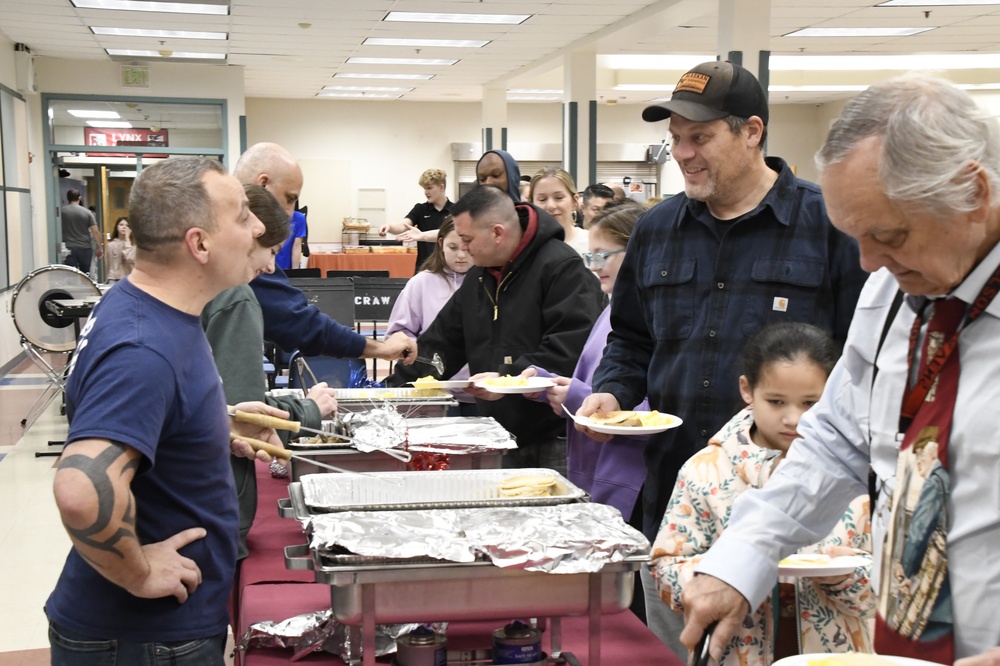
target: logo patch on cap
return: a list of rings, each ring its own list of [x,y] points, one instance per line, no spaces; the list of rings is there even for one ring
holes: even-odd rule
[[[688,72],[682,76],[673,92],[691,92],[697,94],[702,94],[707,86],[711,78],[709,75],[696,72]]]

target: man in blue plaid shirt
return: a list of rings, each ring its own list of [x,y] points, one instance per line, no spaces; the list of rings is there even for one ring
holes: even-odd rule
[[[648,396],[651,408],[681,416],[684,425],[653,437],[645,451],[647,478],[643,489],[641,525],[650,542],[655,538],[680,467],[743,405],[738,390],[739,358],[747,338],[769,322],[799,321],[821,326],[843,344],[866,273],[861,269],[857,244],[830,224],[818,186],[796,178],[783,159],[764,156],[768,110],[765,92],[750,71],[727,62],[707,62],[682,75],[670,101],[644,109],[643,119],[652,122],[669,118],[673,157],[685,178],[685,191],[660,203],[638,220],[612,295],[612,333],[593,382],[595,393],[584,402],[578,415],[632,408]],[[683,658],[686,651],[677,639],[684,623],[658,597],[649,571],[642,571],[649,626]],[[592,432],[594,439],[608,438]]]

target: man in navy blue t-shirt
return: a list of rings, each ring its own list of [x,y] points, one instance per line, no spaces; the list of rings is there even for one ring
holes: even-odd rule
[[[241,440],[230,441],[230,431],[278,443],[273,431],[230,424],[221,384],[199,318],[203,306],[222,290],[248,282],[265,265],[255,240],[265,228],[250,212],[242,186],[217,161],[205,158],[172,158],[145,169],[132,187],[130,220],[137,250],[135,270],[106,293],[85,326],[70,368],[66,394],[69,435],[54,482],[55,501],[74,546],[45,608],[50,621],[51,661],[55,665],[89,662],[102,654],[106,664],[154,664],[158,656],[175,664],[223,664],[228,621],[227,603],[235,570],[238,517],[236,494],[229,462],[230,453],[267,460]],[[282,417],[287,414],[259,403],[247,403],[238,407]]]

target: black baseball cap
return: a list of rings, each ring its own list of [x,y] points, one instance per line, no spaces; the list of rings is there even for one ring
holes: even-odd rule
[[[655,122],[669,118],[674,113],[691,121],[702,122],[720,119],[732,115],[743,118],[758,116],[766,126],[768,122],[768,106],[766,94],[753,74],[741,66],[725,61],[712,61],[700,64],[683,75],[677,84],[670,100],[644,109],[642,116],[646,122]]]

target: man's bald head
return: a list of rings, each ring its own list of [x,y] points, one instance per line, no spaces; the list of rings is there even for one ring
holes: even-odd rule
[[[238,160],[234,170],[234,176],[244,185],[260,185],[274,195],[289,216],[291,216],[303,186],[303,176],[299,164],[288,150],[278,144],[263,142],[249,147]]]

